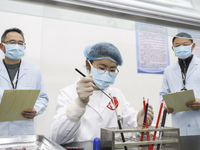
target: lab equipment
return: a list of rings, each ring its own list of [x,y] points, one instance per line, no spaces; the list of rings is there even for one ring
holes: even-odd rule
[[[127,128],[123,127],[124,128],[120,130],[117,128],[101,128],[101,137],[100,135],[101,143],[101,149],[106,150],[113,150],[123,148],[121,147],[126,146],[132,150],[138,150],[141,144],[143,150],[147,150],[149,145],[155,144],[154,148],[156,148],[157,144],[162,144],[162,150],[180,150],[180,139],[179,128],[166,127],[162,128],[161,127],[155,128],[155,126],[151,126],[147,129],[142,129],[142,127]],[[148,141],[145,135],[143,141],[140,141],[140,137],[142,132],[149,132],[149,133],[157,131],[164,133],[163,134],[162,138],[160,141],[157,136],[155,140],[156,141]],[[121,138],[117,135],[120,133],[124,133],[124,135],[128,134],[126,133],[131,133],[133,136],[127,138],[126,135],[125,137],[126,141],[127,142],[123,142]]]
[[[95,138],[93,141],[93,150],[100,150],[100,138]]]
[[[26,150],[26,148],[25,147],[15,146],[13,147],[7,148],[4,150]]]
[[[62,147],[53,141],[50,140],[41,135],[18,135],[14,136],[4,136],[0,137],[0,150],[4,150],[7,149],[11,150],[11,149],[11,148],[20,148],[20,150],[54,150],[66,150],[66,149]],[[17,149],[13,149],[12,150],[15,150]]]

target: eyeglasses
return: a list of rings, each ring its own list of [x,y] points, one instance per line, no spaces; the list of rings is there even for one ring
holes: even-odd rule
[[[99,74],[103,74],[107,71],[108,71],[109,75],[113,77],[117,76],[117,75],[119,72],[118,68],[109,68],[103,65],[94,65],[97,70],[97,71]],[[93,65],[89,62],[91,61],[88,61],[91,66]]]
[[[10,40],[5,42],[6,43],[13,44],[17,44],[23,46],[25,46],[27,44],[22,41],[18,41],[18,42],[15,40]]]

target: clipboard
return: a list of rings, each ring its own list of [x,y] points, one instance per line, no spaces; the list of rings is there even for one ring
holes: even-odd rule
[[[40,92],[40,90],[20,89],[16,89],[12,90],[4,90],[0,106],[0,122],[7,121],[23,120],[27,120],[27,118],[25,118],[20,114],[26,109],[33,109],[36,101]]]
[[[168,108],[173,108],[174,110],[174,112],[173,113],[185,111],[192,110],[192,109],[186,106],[185,103],[191,101],[195,101],[194,93],[193,90],[189,90],[185,91],[182,91],[168,94],[164,95],[163,94],[163,98]]]

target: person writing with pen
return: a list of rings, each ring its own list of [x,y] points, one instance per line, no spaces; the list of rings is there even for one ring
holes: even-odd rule
[[[118,88],[112,87],[119,72],[118,66],[121,66],[123,61],[120,52],[117,47],[110,43],[105,42],[101,42],[85,48],[84,53],[86,60],[86,68],[89,74],[88,76],[80,78],[75,84],[68,86],[63,89],[61,89],[58,98],[58,103],[56,107],[56,113],[53,119],[51,127],[50,135],[50,139],[51,139],[60,144],[64,144],[72,142],[87,141],[93,141],[96,137],[100,137],[100,129],[108,127],[118,127],[116,114],[115,109],[116,107],[117,112],[123,119],[123,127],[134,127],[143,125],[144,111],[142,107],[140,111],[137,111],[131,106],[122,93]],[[148,122],[150,126],[152,122],[154,115],[152,106],[149,106],[147,116]],[[103,93],[103,92],[107,93],[111,97],[113,98],[114,102]]]
[[[193,51],[195,47],[195,43],[193,43],[193,41],[192,37],[188,33],[182,32],[176,35],[172,40],[172,44],[173,44],[172,48],[175,54],[178,58],[178,61],[174,64],[171,65],[166,68],[164,72],[163,81],[160,93],[161,96],[167,94],[176,92],[181,91],[193,89],[195,97],[195,101],[186,103],[186,106],[192,109],[193,110],[174,113],[172,112],[175,111],[171,108],[167,108],[167,106],[165,106],[168,112],[169,113],[173,113],[171,114],[172,122],[172,127],[179,128],[180,130],[180,135],[182,136],[195,135],[200,135],[200,80],[200,59],[193,55],[192,52]]]

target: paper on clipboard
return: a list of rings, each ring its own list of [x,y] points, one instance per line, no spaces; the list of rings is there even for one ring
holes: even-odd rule
[[[0,106],[0,122],[7,121],[24,120],[28,119],[26,118],[24,118],[20,113],[26,109],[33,109],[34,106],[39,94],[40,90],[19,89],[14,89],[16,90],[4,90]]]
[[[174,110],[173,114],[174,113],[184,111],[192,110],[192,109],[186,106],[185,103],[191,101],[195,101],[194,93],[193,90],[189,90],[185,91],[182,91],[168,94],[164,95],[163,94],[163,98],[168,108],[173,108]]]

